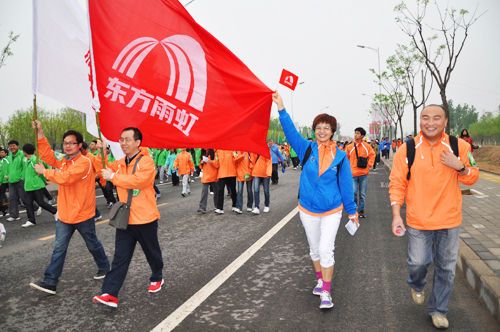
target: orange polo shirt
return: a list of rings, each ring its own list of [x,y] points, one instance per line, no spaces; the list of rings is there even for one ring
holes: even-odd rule
[[[458,227],[462,221],[462,196],[459,184],[471,185],[475,183],[479,176],[479,169],[470,165],[468,154],[470,150],[470,145],[462,139],[458,139],[460,161],[466,165],[469,170],[468,174],[461,175],[456,170],[446,166],[441,161],[441,154],[445,151],[452,152],[449,142],[449,136],[443,133],[440,141],[432,145],[420,133],[415,139],[415,159],[411,169],[411,181],[407,180],[408,165],[406,159],[407,144],[403,144],[395,154],[391,171],[389,189],[391,205],[402,205],[406,200],[406,222],[410,227],[421,230],[434,230]]]

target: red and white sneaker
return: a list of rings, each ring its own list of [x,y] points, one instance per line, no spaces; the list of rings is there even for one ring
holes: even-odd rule
[[[105,293],[103,294],[94,296],[92,300],[94,304],[95,303],[99,303],[113,308],[117,308],[118,304],[118,300],[119,301],[117,297]]]
[[[164,279],[160,280],[162,281],[152,282],[150,282],[150,284],[148,288],[148,292],[152,293],[156,293],[156,292],[160,291],[164,283]]]

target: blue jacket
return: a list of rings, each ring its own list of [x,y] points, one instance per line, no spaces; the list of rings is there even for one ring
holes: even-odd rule
[[[385,141],[381,141],[379,144],[379,149],[380,151],[384,151],[386,146],[385,143]]]
[[[270,149],[271,159],[272,159],[272,163],[275,164],[283,162],[284,158],[282,154],[280,153],[279,148],[277,144],[273,144]]]
[[[301,206],[314,213],[323,213],[339,207],[343,204],[344,208],[348,214],[355,214],[357,207],[354,201],[353,182],[350,164],[345,152],[337,149],[335,157],[329,168],[319,177],[318,146],[317,142],[311,142],[303,138],[296,129],[291,118],[285,110],[279,112],[279,118],[288,142],[296,152],[298,157],[302,161],[308,147],[312,146],[312,151],[310,156],[302,171],[300,178],[299,193],[299,201]]]

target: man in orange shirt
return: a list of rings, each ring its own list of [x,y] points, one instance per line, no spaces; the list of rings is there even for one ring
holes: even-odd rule
[[[163,264],[162,253],[158,239],[158,221],[160,214],[156,204],[156,195],[153,185],[156,173],[155,163],[149,154],[147,148],[141,148],[142,134],[138,128],[128,127],[122,131],[119,141],[125,157],[107,165],[107,169],[102,169],[102,175],[105,180],[110,181],[115,185],[121,202],[126,203],[129,195],[128,191],[132,189],[132,197],[128,227],[124,230],[116,228],[115,249],[111,270],[107,273],[102,286],[102,295],[94,296],[93,302],[116,308],[118,304],[118,294],[124,282],[137,242],[141,245],[151,270],[150,282],[147,292],[154,293],[160,291],[164,283],[163,276]],[[133,175],[134,164],[138,164]]]
[[[63,134],[63,148],[65,155],[61,161],[57,160],[43,131],[40,121],[33,121],[33,127],[38,129],[38,147],[41,160],[52,166],[54,169],[47,169],[40,163],[35,165],[35,171],[39,174],[43,174],[47,180],[58,184],[58,212],[56,216],[56,236],[51,260],[42,280],[30,283],[31,287],[52,295],[56,294],[56,287],[60,276],[62,272],[69,243],[74,232],[78,231],[84,240],[98,267],[98,271],[93,279],[103,279],[109,268],[109,262],[102,245],[96,236],[94,219],[96,206],[95,187],[95,175],[94,168],[90,159],[82,155],[80,151],[83,141],[82,134],[71,129]]]
[[[190,190],[189,179],[190,175],[194,172],[194,164],[192,158],[191,153],[187,152],[186,149],[181,149],[181,152],[177,156],[174,162],[173,169],[177,170],[177,174],[182,177],[182,194],[181,192],[182,197],[186,197],[186,195],[190,195]]]
[[[216,150],[216,160],[219,164],[218,176],[218,180],[216,188],[216,198],[217,202],[216,206],[215,213],[220,214],[224,214],[224,210],[223,208],[224,202],[224,192],[225,186],[228,186],[230,192],[232,203],[232,211],[236,212],[236,168],[234,158],[233,151],[223,150]]]
[[[411,289],[411,295],[414,302],[419,305],[424,305],[427,268],[434,262],[435,268],[431,295],[428,300],[428,312],[435,328],[447,328],[449,324],[446,316],[453,285],[459,245],[459,233],[462,220],[462,198],[459,184],[473,185],[477,180],[479,175],[478,167],[471,167],[470,144],[458,138],[458,158],[454,153],[450,137],[444,132],[448,119],[444,108],[439,105],[428,105],[422,111],[420,117],[421,132],[413,141],[403,144],[394,157],[390,180],[389,190],[392,209],[392,233],[401,237],[406,230],[408,234],[408,283]],[[399,211],[406,200],[406,228]],[[414,146],[415,157],[413,164],[407,153],[409,145]]]
[[[368,181],[367,177],[375,162],[375,153],[371,145],[364,141],[364,138],[367,132],[361,127],[355,128],[354,138],[354,142],[348,145],[345,150],[349,159],[353,178],[354,192],[354,200],[358,207],[359,218],[366,218],[365,209],[365,203],[367,191],[367,185]],[[358,201],[358,196],[359,198],[359,204]]]

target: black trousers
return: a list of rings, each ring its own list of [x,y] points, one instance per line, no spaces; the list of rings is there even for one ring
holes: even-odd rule
[[[107,181],[105,186],[102,186],[100,182],[101,181],[97,181],[102,191],[103,195],[105,198],[107,203],[116,203],[116,199],[113,192],[113,186],[111,182]]]
[[[272,166],[272,171],[271,180],[272,184],[278,184],[279,178],[278,167],[278,163],[273,163]]]
[[[0,185],[0,211],[3,211],[1,212],[6,213],[8,209],[8,201],[6,193],[8,188],[8,183],[3,183],[1,184]]]
[[[237,196],[236,187],[236,177],[227,177],[225,178],[220,178],[217,183],[216,188],[217,193],[216,194],[216,208],[222,210],[223,210],[224,202],[224,191],[226,184],[228,187],[230,192],[232,203],[232,207],[236,207],[236,200]]]
[[[54,215],[57,211],[57,209],[51,205],[47,203],[44,199],[45,194],[44,188],[32,191],[25,191],[25,201],[27,213],[28,220],[36,225],[35,213],[35,209],[34,202],[36,201],[39,207],[41,207],[47,211]]]
[[[162,252],[158,240],[158,220],[147,224],[137,225],[128,225],[127,230],[116,230],[115,243],[115,251],[111,269],[106,275],[102,287],[102,293],[107,293],[117,297],[126,277],[130,263],[132,259],[137,242],[139,242],[146,257],[148,263],[151,269],[150,281],[153,282],[161,281],[163,278],[163,265]]]
[[[171,175],[172,183],[173,186],[178,186],[179,184],[179,178],[177,174],[176,173],[172,173]]]

